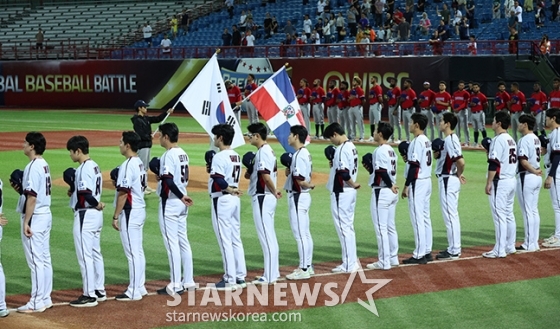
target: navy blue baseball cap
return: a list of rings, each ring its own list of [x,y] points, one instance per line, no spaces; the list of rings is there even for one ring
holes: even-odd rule
[[[432,150],[436,152],[443,150],[444,146],[444,140],[441,139],[441,138],[437,138],[432,141]]]
[[[146,107],[147,109],[148,105],[148,104],[142,100],[139,100],[135,102],[134,108],[137,109],[140,107]]]

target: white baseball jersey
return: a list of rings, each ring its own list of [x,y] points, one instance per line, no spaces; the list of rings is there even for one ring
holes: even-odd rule
[[[0,180],[0,214],[4,213],[3,212],[3,183],[1,179]],[[0,240],[1,238],[1,231],[2,229],[0,225],[0,227]]]
[[[540,168],[540,154],[541,144],[539,139],[536,135],[532,133],[528,133],[519,140],[517,146],[517,152],[518,160],[526,159],[533,168]],[[527,170],[522,166],[519,160],[518,172],[526,172]]]
[[[383,187],[387,187],[386,183],[382,179],[380,175],[376,175],[376,172],[381,171],[386,171],[391,179],[392,184],[395,185],[396,184],[397,156],[392,147],[388,144],[384,144],[375,149],[372,155],[372,161],[374,172],[370,175],[369,184],[370,186]]]
[[[225,149],[215,154],[212,160],[209,182],[208,183],[208,190],[211,196],[219,196],[219,192],[223,191],[214,181],[213,177],[219,176],[225,180],[228,184],[228,186],[234,187],[238,187],[240,178],[241,168],[241,159],[238,153],[232,149]]]
[[[99,202],[100,202],[102,190],[102,174],[97,164],[93,160],[89,159],[81,164],[76,170],[74,183],[75,185],[75,192],[76,196],[75,200],[76,202],[73,206],[74,210],[81,209],[94,207],[88,203],[80,192],[87,191],[91,192],[92,196]]]
[[[178,147],[174,147],[166,151],[160,158],[160,168],[159,173],[160,177],[168,177],[172,178],[174,183],[182,194],[187,194],[187,190],[186,188],[188,184],[189,174],[189,160],[188,156],[182,148]],[[165,199],[179,199],[168,187],[163,180],[160,180],[158,184],[158,189],[160,192],[160,196],[165,195]]]
[[[120,167],[117,182],[117,191],[124,191],[128,194],[124,209],[136,209],[145,208],[144,193],[146,185],[146,172],[143,164],[139,157],[135,156],[125,160]]]
[[[292,161],[290,167],[290,172],[286,180],[284,187],[285,190],[294,192],[296,193],[307,192],[311,189],[301,187],[299,183],[300,181],[311,182],[312,170],[312,159],[310,153],[304,146],[294,153],[292,157]]]
[[[444,148],[440,153],[440,157],[436,161],[436,174],[441,175],[456,175],[457,173],[456,161],[462,157],[462,151],[460,142],[458,136],[453,133],[444,138]]]
[[[24,192],[20,197],[17,211],[22,214],[25,214],[26,195],[31,195],[36,197],[36,202],[34,214],[50,214],[51,196],[51,178],[49,166],[43,158],[34,158],[25,168],[22,183],[24,188]]]
[[[492,161],[496,163],[498,166],[494,180],[513,178],[515,178],[517,170],[517,149],[516,144],[512,137],[506,132],[504,132],[494,137],[490,145],[488,162]]]
[[[430,178],[432,171],[432,155],[431,142],[423,133],[413,139],[409,146],[407,156],[408,163],[417,163],[420,169],[419,170],[417,178],[419,179]],[[408,176],[408,170],[410,169],[410,165],[409,165],[405,174]]]
[[[275,186],[276,186],[277,176],[277,160],[272,149],[269,144],[264,144],[258,150],[255,155],[254,168],[250,178],[250,183],[249,185],[248,194],[252,196],[260,194],[270,194],[271,192],[260,175],[269,174]]]
[[[357,178],[358,168],[358,153],[356,147],[351,141],[347,140],[336,148],[333,160],[332,159],[333,165],[330,171],[329,178],[327,185],[328,190],[332,192],[342,192],[344,188],[353,188],[347,182],[343,180],[342,175],[343,172],[348,172],[352,180],[355,182]]]
[[[551,154],[554,152],[560,152],[560,127],[551,131],[549,135],[549,142],[547,146],[547,152],[544,161],[547,172],[547,174],[549,173],[552,163],[551,158]]]

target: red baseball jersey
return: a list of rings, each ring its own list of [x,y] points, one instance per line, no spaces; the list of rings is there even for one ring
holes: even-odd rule
[[[438,111],[438,112],[445,111],[448,109],[450,103],[452,98],[450,94],[446,91],[441,92],[435,93],[434,98],[435,105]],[[438,102],[441,102],[446,104],[447,105],[438,104]]]
[[[541,91],[537,92],[533,92],[529,101],[530,105],[530,110],[536,114],[544,110],[544,106],[549,102],[545,93]]]
[[[549,108],[560,108],[560,90],[554,90],[550,92],[549,97]]]
[[[402,109],[408,109],[414,106],[414,102],[417,98],[415,91],[411,88],[409,88],[402,91],[400,96],[401,102],[400,104]]]
[[[300,88],[297,93],[298,102],[300,105],[304,104],[308,104],[310,101],[311,93],[312,93],[310,88],[306,87],[307,88]]]
[[[253,92],[253,91],[257,89],[257,84],[253,82],[254,83],[247,84],[244,89],[244,93],[245,97],[246,97]]]
[[[311,103],[316,104],[323,103],[324,99],[326,94],[323,88],[319,86],[319,87],[314,88],[311,93]]]
[[[239,87],[235,85],[232,85],[232,87],[228,89],[227,88],[228,93],[228,97],[231,105],[234,106],[236,105],[234,104],[242,100],[242,95]]]
[[[480,112],[480,111],[484,110],[484,105],[487,104],[487,97],[483,94],[480,92],[476,93],[472,93],[470,101],[471,101],[471,111],[474,113]]]
[[[350,92],[347,90],[343,91],[339,91],[341,92],[338,94],[338,105],[339,109],[341,109],[349,106],[348,99]]]
[[[499,90],[496,94],[494,102],[495,106],[495,109],[498,111],[504,109],[508,109],[507,104],[507,102],[509,102],[511,98],[510,95],[506,92],[499,92]]]
[[[469,102],[470,94],[469,92],[463,89],[464,90],[458,90],[453,93],[452,100],[452,109],[457,112],[462,110],[466,108]]]
[[[397,104],[398,97],[400,97],[401,91],[399,87],[397,86],[394,87],[387,92],[388,100],[388,105],[392,106]]]
[[[519,112],[523,110],[523,105],[527,104],[526,103],[526,99],[524,93],[520,91],[511,94],[511,98],[510,109],[513,113]]]
[[[426,109],[424,108],[428,108],[433,104],[435,97],[436,93],[430,89],[426,90],[423,90],[420,94],[419,98],[420,102],[420,107]]]
[[[326,97],[325,106],[329,107],[332,106],[337,105],[338,99],[338,95],[340,94],[340,90],[337,88],[333,88],[335,89],[330,90],[326,93]]]
[[[379,97],[382,97],[382,89],[380,85],[378,84],[376,84],[376,85],[370,88],[369,97],[369,104],[376,104],[380,102]]]
[[[352,107],[358,106],[362,104],[362,100],[366,97],[362,88],[358,86],[359,87],[354,88],[350,91],[349,98],[349,106]]]

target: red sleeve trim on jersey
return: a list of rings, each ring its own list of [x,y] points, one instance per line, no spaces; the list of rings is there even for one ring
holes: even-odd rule
[[[117,187],[117,191],[122,192],[126,192],[127,194],[131,192],[131,189],[130,188],[122,187],[118,186],[120,187]]]
[[[263,174],[269,174],[269,176],[271,172],[269,170],[265,169],[266,170],[259,170],[258,173]]]
[[[212,178],[223,178],[226,176],[216,173],[209,176]]]
[[[292,176],[294,180],[300,181],[304,181],[305,179],[305,177],[301,175],[297,175],[299,176]]]
[[[460,159],[464,157],[461,155],[459,156],[450,158],[452,162],[455,162]]]
[[[36,192],[32,190],[24,190],[24,195],[28,195],[32,196],[37,197],[37,192]]]

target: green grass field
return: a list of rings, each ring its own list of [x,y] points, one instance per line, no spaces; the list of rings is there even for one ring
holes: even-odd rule
[[[550,303],[539,303],[541,292],[551,298],[546,292],[557,291],[559,276],[547,279],[380,300],[377,307],[388,313],[382,314],[379,324],[400,327],[435,327],[450,326],[449,320],[461,322],[460,327],[496,327],[545,326],[549,316],[557,319],[558,299]],[[0,132],[63,130],[131,130],[130,111],[120,114],[85,111],[29,111],[1,110]],[[7,294],[28,294],[30,290],[30,278],[21,243],[19,217],[15,210],[17,194],[9,188],[8,179],[11,171],[17,168],[23,169],[28,161],[22,150],[0,152],[0,177],[4,182],[4,212],[11,223],[5,227],[2,243],[2,262],[7,277]],[[481,151],[465,151],[467,184],[462,187],[459,206],[462,230],[462,243],[464,247],[494,244],[494,227],[487,197],[484,193],[486,162],[486,154]],[[54,271],[54,286],[56,290],[81,287],[81,278],[74,250],[72,231],[73,216],[64,187],[54,185],[52,195],[53,228],[51,235],[51,248]],[[211,223],[210,202],[206,192],[190,193],[196,205],[189,209],[188,232],[193,252],[195,275],[222,273],[222,261]],[[331,219],[329,194],[325,187],[319,186],[312,192],[311,229],[315,244],[314,263],[340,261],[340,245]],[[106,225],[102,234],[102,249],[105,260],[106,284],[123,284],[128,282],[128,270],[119,235],[110,225],[114,191],[106,185],[102,200],[109,206],[104,215]],[[168,263],[158,224],[157,214],[158,198],[151,194],[147,199],[147,218],[144,230],[144,247],[147,261],[146,280],[168,280]],[[377,246],[369,208],[371,192],[367,187],[368,175],[361,167],[357,180],[364,186],[359,190],[355,221],[355,227],[359,258],[376,256]],[[326,310],[319,308],[303,311],[305,322],[302,326],[318,327],[333,324],[337,327],[362,327],[370,314],[357,304],[348,304]],[[298,257],[287,214],[287,202],[284,197],[278,204],[275,222],[280,251],[280,266],[296,266]],[[242,196],[242,237],[245,247],[248,270],[262,268],[262,254],[254,226],[249,195]],[[406,200],[399,200],[396,219],[401,253],[409,253],[415,248]],[[437,181],[434,176],[431,206],[435,252],[446,247],[446,236],[438,201]],[[90,154],[103,170],[110,170],[124,161],[115,142],[115,146],[90,148]],[[49,162],[53,179],[60,178],[64,169],[73,165],[65,149],[48,149],[43,157]],[[541,219],[541,237],[547,237],[554,231],[554,218],[548,192],[542,189],[539,200]],[[192,166],[203,166],[208,143],[193,144],[181,139],[179,144],[188,152]],[[314,160],[314,171],[328,173],[328,164],[323,155],[324,143],[312,143],[309,148]],[[194,120],[185,116],[172,116],[168,122],[176,122],[182,132],[204,132]],[[538,316],[528,317],[533,308],[526,309],[526,319],[520,304],[540,304],[541,322],[531,321]],[[421,314],[425,311],[438,314],[427,322],[418,322],[406,318],[406,314]],[[524,235],[520,211],[516,201],[515,210],[518,240]],[[399,161],[398,174],[399,187],[403,186],[404,165]],[[372,145],[357,145],[360,156],[374,149]],[[241,154],[254,149],[249,144],[236,149]],[[163,149],[155,144],[151,156],[160,156]],[[340,322],[341,315],[350,315],[354,322]],[[504,322],[504,313],[510,310],[516,315]],[[279,144],[271,143],[277,154],[284,153]],[[469,316],[471,308],[479,310],[479,316]],[[473,295],[485,297],[479,305]],[[535,297],[530,299],[526,291],[530,291]]]

